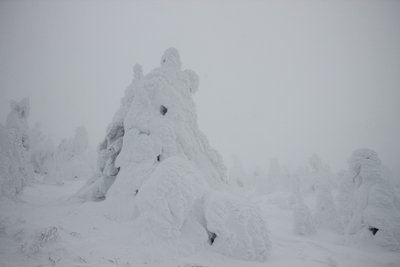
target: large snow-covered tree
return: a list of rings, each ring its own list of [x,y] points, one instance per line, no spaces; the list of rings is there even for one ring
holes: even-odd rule
[[[33,180],[33,170],[30,164],[30,155],[29,150],[30,146],[29,141],[29,128],[27,118],[29,115],[29,98],[25,98],[19,103],[12,101],[10,102],[11,110],[7,118],[5,127],[0,124],[0,179],[1,195],[4,195],[14,199],[18,198],[23,193],[25,186]]]
[[[205,135],[198,129],[196,109],[192,96],[197,90],[199,85],[199,77],[191,70],[182,70],[180,56],[176,48],[167,49],[161,59],[161,66],[143,77],[140,65],[134,66],[134,79],[126,90],[119,109],[107,129],[104,141],[99,145],[98,154],[99,165],[97,172],[77,194],[76,198],[86,201],[91,200],[105,200],[97,205],[103,205],[107,217],[114,221],[137,220],[147,233],[152,233],[157,238],[165,238],[169,243],[179,239],[186,233],[183,229],[196,228],[195,244],[209,243],[213,249],[228,256],[244,260],[266,260],[271,248],[268,229],[257,205],[243,197],[232,194],[227,183],[226,169],[218,152],[210,146]]]
[[[370,236],[378,244],[391,250],[400,250],[400,201],[399,196],[394,189],[395,187],[385,175],[381,168],[381,162],[376,152],[370,149],[357,149],[351,156],[348,161],[349,165],[346,183],[354,183],[355,208],[354,213],[346,229],[347,236],[356,241],[361,242],[363,236]],[[351,190],[350,187],[346,190]]]

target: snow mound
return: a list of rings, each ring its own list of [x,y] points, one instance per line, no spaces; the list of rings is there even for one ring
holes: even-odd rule
[[[203,198],[205,193],[208,189],[207,182],[192,163],[183,156],[173,156],[163,161],[151,175],[149,179],[141,188],[137,195],[136,200],[137,209],[142,219],[148,227],[155,231],[157,235],[165,238],[169,238],[179,236],[182,227],[185,221],[202,221],[202,214]]]
[[[262,217],[259,209],[254,203],[243,197],[223,192],[218,192],[214,191],[207,197],[205,205],[205,218],[208,230],[215,235],[212,242],[212,248],[216,251],[228,256],[241,260],[260,261],[266,260],[271,251],[271,246],[268,229],[265,221]]]

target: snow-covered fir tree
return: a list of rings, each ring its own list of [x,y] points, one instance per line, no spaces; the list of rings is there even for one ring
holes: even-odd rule
[[[315,223],[310,210],[304,202],[300,189],[300,181],[298,173],[296,171],[291,175],[292,189],[292,194],[290,199],[290,203],[292,207],[293,213],[292,211],[293,221],[293,230],[296,234],[301,235],[309,235],[316,234]]]
[[[288,172],[284,173],[281,168],[278,158],[275,158],[270,160],[269,168],[268,171],[267,176],[268,184],[270,185],[270,189],[266,191],[269,191],[267,192],[282,191],[290,191],[291,187],[290,179],[287,174],[288,174]]]
[[[346,171],[343,171],[338,174],[338,176],[341,177],[338,187],[337,204],[338,202],[338,214],[342,224],[343,228],[346,228],[350,222],[350,221],[354,214],[355,206],[355,200],[354,191],[355,189],[354,178],[351,173]]]
[[[29,115],[29,98],[25,98],[19,103],[12,101],[10,102],[11,110],[7,118],[5,127],[0,124],[0,179],[1,195],[7,196],[14,199],[18,198],[23,192],[27,184],[33,180],[33,170],[30,164],[30,157],[29,128],[27,118]]]
[[[30,139],[30,152],[31,154],[30,158],[32,166],[33,166],[34,172],[43,175],[48,174],[51,163],[52,163],[55,152],[55,146],[53,141],[51,137],[48,137],[42,134],[40,127],[40,123],[36,123],[32,128],[29,133]]]
[[[79,179],[88,179],[93,173],[90,153],[89,142],[85,126],[80,126],[75,131],[75,136],[67,141],[67,139],[62,139],[60,144],[58,145],[53,157],[49,158],[45,167],[49,169],[46,174],[43,181],[44,183],[60,185],[63,185],[63,181]]]
[[[370,236],[378,244],[390,250],[396,251],[400,250],[400,200],[394,189],[395,187],[384,175],[381,169],[381,162],[376,152],[370,149],[357,149],[351,156],[348,161],[349,165],[348,174],[354,182],[355,206],[355,211],[346,230],[346,236],[355,242],[364,242],[363,236]]]
[[[332,193],[331,186],[327,182],[323,182],[319,184],[317,191],[315,221],[318,226],[326,226],[329,228],[339,232],[339,233],[343,233],[343,228],[339,217],[337,211]]]

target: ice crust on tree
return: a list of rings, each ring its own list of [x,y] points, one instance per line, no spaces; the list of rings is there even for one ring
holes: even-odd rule
[[[268,228],[257,205],[243,197],[232,195],[227,184],[226,169],[218,152],[209,145],[206,136],[198,129],[196,109],[192,96],[199,88],[199,76],[191,70],[181,70],[182,63],[178,51],[173,48],[167,49],[161,59],[161,66],[144,76],[140,65],[134,66],[134,79],[126,90],[119,109],[107,129],[105,139],[98,147],[98,171],[75,196],[84,201],[92,200],[96,201],[106,199],[100,204],[104,209],[106,217],[115,221],[135,220],[156,239],[179,243],[185,248],[190,236],[192,244],[209,245],[216,251],[237,259],[262,261],[266,259],[271,249]]]
[[[30,146],[29,141],[29,128],[27,118],[29,115],[29,98],[25,98],[19,103],[12,101],[10,102],[11,110],[7,118],[5,127],[0,124],[0,177],[1,195],[7,196],[14,199],[18,198],[23,193],[25,186],[33,180],[33,171],[30,164],[30,154],[29,150]]]
[[[394,187],[384,175],[381,169],[381,162],[376,152],[370,149],[357,149],[351,156],[348,161],[349,166],[348,175],[354,183],[355,207],[354,213],[346,229],[346,234],[354,241],[361,242],[363,235],[372,235],[374,242],[390,250],[400,251],[400,230],[398,226],[400,225],[400,202],[399,197],[394,190]]]

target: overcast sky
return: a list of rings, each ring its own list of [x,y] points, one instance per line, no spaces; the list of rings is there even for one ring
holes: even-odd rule
[[[56,145],[64,138],[72,137],[77,127],[85,125],[93,148],[104,138],[106,128],[120,105],[120,100],[132,79],[132,68],[135,63],[141,63],[145,74],[159,66],[160,57],[167,48],[176,47],[180,53],[184,69],[193,69],[200,77],[200,87],[194,98],[197,108],[199,128],[207,135],[211,145],[221,153],[227,166],[232,166],[231,154],[238,155],[248,173],[258,166],[267,171],[270,159],[277,157],[282,165],[286,165],[293,170],[299,165],[307,165],[308,157],[315,152],[334,172],[347,167],[347,158],[355,149],[366,147],[377,151],[382,161],[400,177],[400,1],[90,1],[0,1],[0,122],[4,125],[10,109],[8,102],[12,99],[18,101],[29,95],[31,104],[30,127],[40,121],[44,135],[51,135]]]

